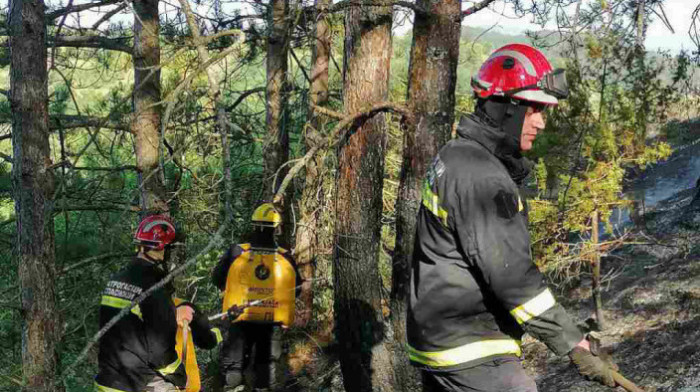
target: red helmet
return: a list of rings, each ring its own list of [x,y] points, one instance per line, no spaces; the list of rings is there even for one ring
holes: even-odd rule
[[[134,236],[134,242],[144,246],[146,246],[156,250],[163,250],[165,246],[173,242],[176,234],[176,230],[172,221],[168,216],[162,215],[151,215],[142,220]]]
[[[530,46],[522,44],[509,44],[498,49],[484,62],[476,75],[472,77],[471,84],[478,97],[486,99],[492,96],[501,96],[549,105],[557,105],[559,100],[568,97],[568,87],[563,69],[553,69],[546,57],[538,50]]]

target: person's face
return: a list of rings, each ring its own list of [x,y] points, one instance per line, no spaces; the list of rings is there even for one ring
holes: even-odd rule
[[[526,113],[522,129],[520,143],[520,147],[521,151],[528,151],[532,149],[533,143],[539,131],[545,128],[545,121],[543,112],[546,106],[542,105],[537,105],[533,106],[529,106]]]

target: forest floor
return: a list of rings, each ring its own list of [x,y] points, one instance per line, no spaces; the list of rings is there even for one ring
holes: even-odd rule
[[[608,277],[603,287],[604,329],[601,333],[602,345],[612,352],[613,361],[619,365],[620,373],[648,392],[700,392],[700,294],[700,210],[694,210],[689,205],[695,190],[687,190],[659,203],[655,211],[645,214],[632,234],[627,239],[628,243],[602,259],[602,275]],[[526,368],[536,379],[540,392],[568,391],[575,392],[611,391],[611,389],[581,378],[567,357],[555,357],[542,343],[526,338],[524,350]],[[585,279],[579,286],[559,295],[560,300],[572,316],[579,320],[585,320],[593,316],[590,279]],[[616,391],[625,391],[619,386]]]

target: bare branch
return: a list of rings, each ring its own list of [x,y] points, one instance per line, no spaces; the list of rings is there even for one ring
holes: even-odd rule
[[[128,124],[113,120],[107,117],[104,118],[88,116],[70,115],[54,115],[50,117],[50,124],[49,122],[50,129],[62,129],[85,128],[89,127],[98,128],[105,128],[126,131],[128,131],[129,127]]]
[[[75,269],[80,268],[86,265],[90,264],[94,262],[112,258],[117,258],[124,257],[133,256],[133,252],[126,253],[122,252],[112,252],[114,253],[109,253],[91,257],[83,259],[73,264],[62,269],[61,273],[66,273]]]
[[[0,94],[5,95],[3,96],[9,97],[9,91],[4,89],[0,89]]]
[[[54,37],[53,42],[56,47],[92,48],[112,50],[124,52],[130,54],[133,52],[132,47],[124,44],[123,42],[128,40],[128,38],[110,38],[99,36],[62,36],[58,37]]]
[[[484,0],[479,3],[478,3],[466,10],[462,12],[462,13],[461,17],[464,18],[477,12],[485,8],[490,4],[494,2],[496,0]]]
[[[402,115],[404,123],[408,127],[412,127],[414,122],[413,114],[406,107],[389,102],[383,102],[353,114],[344,117],[335,127],[328,137],[328,144],[331,148],[340,143],[349,134],[361,126],[364,122],[380,113],[387,112],[393,112]],[[320,150],[319,146],[324,144],[320,144],[311,149],[301,158],[296,160],[296,164],[292,167],[283,180],[273,199],[274,204],[280,202],[284,196],[285,191],[292,180],[316,153]],[[323,108],[314,105],[314,108],[317,112],[325,114]],[[338,114],[329,110],[334,118]],[[343,133],[347,127],[347,133]],[[295,161],[291,161],[286,164],[288,164]]]
[[[111,17],[125,9],[127,7],[126,3],[124,3],[119,5],[119,6],[108,12],[101,18],[96,22],[93,24],[92,28],[93,30],[97,30],[101,24],[111,18]]]
[[[0,158],[1,158],[9,163],[13,163],[13,161],[12,157],[3,153],[0,153]]]
[[[352,6],[374,6],[379,7],[394,6],[398,6],[410,9],[416,13],[421,14],[428,14],[429,12],[421,7],[415,3],[407,1],[399,0],[392,1],[389,3],[385,3],[374,1],[358,1],[344,0],[339,2],[332,5],[329,9],[329,13],[334,13],[342,11]]]
[[[10,139],[12,136],[11,132],[10,134],[2,135],[0,135],[0,141],[8,139]]]
[[[313,104],[312,103],[313,108],[316,112],[320,113],[338,120],[342,120],[347,116],[342,113],[338,112],[337,112],[327,108]]]
[[[112,172],[125,171],[129,170],[139,172],[139,167],[132,165],[124,165],[126,166],[112,167],[85,167],[71,166],[71,170],[94,171],[103,171]]]
[[[104,0],[98,2],[82,4],[77,5],[73,5],[50,12],[46,14],[46,18],[47,22],[51,22],[56,19],[66,14],[79,12],[90,9],[108,5],[116,4],[121,2],[123,0]]]

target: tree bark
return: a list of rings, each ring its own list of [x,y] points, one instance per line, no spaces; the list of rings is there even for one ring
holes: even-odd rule
[[[53,217],[54,178],[51,168],[48,117],[48,95],[47,54],[45,45],[46,29],[44,22],[45,6],[43,1],[12,0],[10,4],[9,20],[11,60],[10,83],[10,99],[12,115],[12,132],[13,154],[12,181],[15,204],[17,232],[17,255],[19,259],[19,275],[21,306],[21,314],[23,319],[22,348],[23,374],[26,389],[32,391],[54,391],[57,366],[56,345],[60,339],[60,323],[56,301],[55,281],[56,277]]]
[[[391,317],[395,344],[393,358],[398,390],[410,390],[418,380],[417,373],[410,365],[404,349],[405,343],[406,302],[408,298],[415,231],[416,216],[421,202],[421,187],[427,167],[440,148],[449,140],[454,119],[455,92],[459,52],[461,0],[442,0],[438,1],[418,0],[417,5],[430,11],[422,15],[415,15],[414,33],[409,72],[408,101],[409,109],[415,116],[416,126],[405,132],[402,169],[396,208],[396,243],[392,259]]]
[[[339,146],[336,209],[336,231],[334,251],[334,315],[336,323],[336,333],[340,346],[340,360],[345,389],[349,391],[391,391],[393,382],[390,353],[384,339],[390,332],[383,317],[381,300],[382,284],[378,269],[379,246],[381,239],[382,198],[385,144],[385,118],[380,115],[367,121],[348,136]],[[359,0],[353,0],[346,13],[345,21],[344,102],[346,114],[358,112],[369,104],[387,100],[390,69],[392,13],[391,6],[361,5]]]
[[[135,13],[134,18],[134,47],[133,52],[134,74],[134,83],[137,87],[133,94],[134,117],[130,126],[135,139],[135,148],[137,163],[140,173],[140,185],[141,207],[144,212],[163,212],[168,211],[165,188],[162,175],[159,171],[161,111],[160,103],[161,97],[160,74],[159,66],[160,62],[159,27],[158,0],[134,0],[133,5]]]
[[[306,326],[311,319],[313,302],[312,280],[314,276],[314,267],[318,249],[318,220],[320,215],[319,208],[322,204],[323,193],[320,189],[322,185],[322,178],[323,156],[319,154],[311,158],[306,165],[306,172],[305,183],[300,206],[301,218],[296,235],[295,258],[301,275],[304,280],[301,290],[300,299],[303,305],[297,312],[297,325]],[[308,113],[309,123],[305,133],[305,147],[307,152],[319,148],[323,142],[323,136],[325,132],[325,116],[319,115],[313,107],[325,105],[328,101],[329,62],[330,58],[331,40],[330,28],[327,18],[330,0],[316,0],[316,23],[314,35],[315,41],[312,50],[312,61],[310,95],[310,104]]]
[[[289,29],[289,0],[271,0],[271,6],[270,33],[268,38],[267,57],[266,112],[267,135],[263,148],[263,187],[263,199],[271,200],[289,168],[280,169],[287,161],[289,157],[289,137],[285,124],[285,117],[287,86],[287,76],[289,41],[288,33]],[[291,201],[285,199],[278,206],[283,212],[283,244],[287,245],[291,243],[293,226],[291,219]]]

